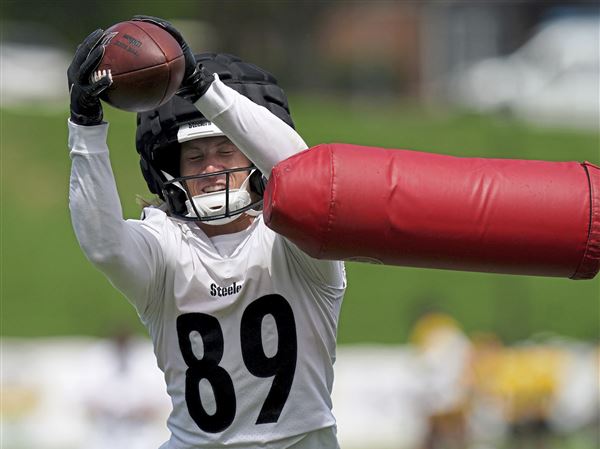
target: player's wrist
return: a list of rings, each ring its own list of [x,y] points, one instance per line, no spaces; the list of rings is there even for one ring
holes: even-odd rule
[[[215,80],[215,75],[204,68],[202,65],[198,64],[193,74],[182,83],[182,87],[178,90],[176,94],[189,100],[194,103],[203,97]]]
[[[95,126],[103,123],[103,113],[101,107],[99,110],[93,111],[78,112],[72,109],[71,108],[70,118],[71,122],[81,126]]]
[[[85,126],[92,126],[101,123],[103,119],[103,109],[100,101],[98,97],[86,91],[86,89],[78,85],[73,85],[71,92],[71,99],[70,106],[71,120],[75,123]]]
[[[230,108],[234,102],[234,94],[230,88],[220,81],[219,76],[215,74],[215,80],[209,87],[204,94],[195,101],[194,105],[203,116],[213,123],[222,113]]]

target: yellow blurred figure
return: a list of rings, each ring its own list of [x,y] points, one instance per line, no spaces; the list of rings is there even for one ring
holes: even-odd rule
[[[453,317],[443,313],[436,312],[423,315],[414,325],[410,335],[410,340],[420,351],[443,342],[441,341],[457,334],[463,335],[461,327]]]
[[[425,449],[434,449],[449,448],[464,449],[467,444],[467,436],[466,415],[468,398],[469,372],[471,353],[471,345],[457,321],[449,315],[435,312],[424,315],[416,322],[410,336],[410,340],[416,348],[419,355],[424,379],[427,385],[427,395],[423,401],[428,420],[428,432],[424,444]]]
[[[511,423],[546,419],[550,404],[560,381],[559,375],[563,368],[565,361],[565,355],[563,351],[551,347],[535,346],[505,349],[495,374],[492,378],[492,392],[503,400],[507,418]]]
[[[567,355],[563,349],[550,346],[535,345],[511,347],[476,345],[482,347],[476,351],[477,355],[473,361],[473,393],[479,400],[483,398],[500,410],[515,440],[515,446],[531,449],[544,447],[546,437],[550,431],[548,423],[549,414],[562,380],[561,375],[567,362]]]

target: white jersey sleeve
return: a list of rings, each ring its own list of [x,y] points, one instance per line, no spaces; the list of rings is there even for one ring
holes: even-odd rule
[[[106,139],[108,128],[106,123],[95,126],[79,126],[69,121],[69,144],[72,163],[69,194],[69,203],[73,228],[82,249],[88,259],[110,279],[111,283],[129,299],[140,315],[146,313],[147,308],[161,292],[157,288],[161,272],[164,268],[163,252],[159,241],[161,234],[157,228],[153,229],[138,221],[124,221],[121,206],[110,162]]]
[[[306,144],[297,132],[263,106],[258,105],[229,87],[219,80],[216,74],[216,79],[205,94],[194,104],[206,118],[218,126],[224,133],[258,168],[268,179],[272,169],[279,162],[295,154],[308,148]]]

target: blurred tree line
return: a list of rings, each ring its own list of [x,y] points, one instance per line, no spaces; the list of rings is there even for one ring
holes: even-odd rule
[[[0,4],[0,16],[3,21],[31,22],[48,25],[61,31],[70,43],[78,43],[83,35],[98,27],[107,27],[117,21],[126,20],[136,14],[145,14],[170,19],[181,19],[205,21],[213,24],[223,36],[226,43],[236,45],[239,38],[245,31],[253,30],[257,27],[279,29],[291,34],[292,29],[288,27],[289,23],[301,23],[305,24],[321,10],[336,3],[329,1],[317,1],[265,0],[253,1],[231,0],[227,1],[213,0],[176,0],[132,1],[124,2],[112,0],[103,1],[59,0],[55,1],[43,0],[3,0]]]
[[[493,52],[509,53],[515,50],[529,35],[533,26],[558,7],[583,7],[600,11],[597,0],[507,0],[490,2],[477,0],[375,0],[371,1],[327,0],[157,0],[148,1],[2,0],[0,6],[3,39],[18,36],[19,41],[44,42],[62,47],[70,53],[83,38],[97,27],[105,28],[138,14],[155,15],[175,22],[195,51],[221,51],[237,54],[272,71],[285,87],[319,89],[323,92],[360,92],[367,94],[423,96],[427,68],[436,65],[439,69],[435,75],[444,76],[455,66],[479,58],[493,56]],[[494,20],[494,26],[486,25],[485,20]],[[489,34],[485,39],[477,33]]]
[[[105,28],[117,20],[126,19],[133,15],[144,12],[163,17],[169,17],[190,16],[197,8],[195,2],[183,1],[164,2],[160,1],[146,2],[123,2],[111,0],[105,1],[91,1],[65,0],[52,1],[44,0],[40,1],[32,0],[5,0],[0,3],[0,15],[3,21],[8,20],[23,23],[46,25],[59,31],[68,44],[74,45],[81,41],[83,37],[95,29],[101,27]]]
[[[311,51],[307,36],[311,35],[315,24],[315,17],[335,3],[324,1],[222,1],[186,0],[141,2],[137,1],[122,2],[113,0],[100,1],[62,0],[55,1],[43,0],[3,0],[0,4],[0,16],[3,39],[9,38],[28,43],[44,42],[61,47],[70,52],[88,34],[96,28],[107,28],[117,22],[127,20],[137,14],[157,16],[175,22],[195,51],[222,51],[237,54],[277,72],[276,68],[284,69],[287,64],[302,59],[302,55]],[[303,75],[292,70],[279,70],[279,79],[291,77],[302,86]]]

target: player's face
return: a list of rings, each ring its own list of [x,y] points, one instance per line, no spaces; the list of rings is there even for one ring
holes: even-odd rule
[[[188,176],[212,173],[233,168],[246,167],[252,165],[248,158],[227,138],[220,136],[192,140],[181,144],[180,171],[181,176]],[[193,196],[226,189],[226,175],[219,175],[188,181],[188,187]],[[229,174],[230,189],[239,188],[248,175],[246,170]]]

